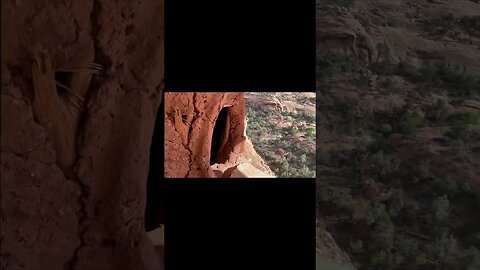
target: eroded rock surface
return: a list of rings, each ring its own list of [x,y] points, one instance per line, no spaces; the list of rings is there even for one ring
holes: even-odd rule
[[[144,231],[143,220],[149,151],[157,109],[160,103],[163,86],[163,1],[124,1],[120,2],[95,0],[89,1],[2,1],[2,38],[2,62],[1,213],[1,269],[159,269],[160,262]],[[100,64],[105,68],[104,76],[94,78],[85,89],[85,110],[79,118],[75,139],[74,162],[69,171],[59,164],[52,134],[36,118],[32,109],[34,98],[32,75],[32,60],[41,51],[50,56],[56,67],[77,68],[93,62]],[[71,80],[70,85],[82,82]]]
[[[165,177],[189,178],[194,177],[229,177],[237,165],[244,163],[249,163],[266,174],[273,175],[271,171],[254,150],[246,135],[246,125],[244,97],[244,92],[215,93],[203,92],[192,92],[188,93],[165,93]]]

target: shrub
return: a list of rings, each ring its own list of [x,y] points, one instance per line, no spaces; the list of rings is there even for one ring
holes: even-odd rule
[[[418,112],[413,112],[411,113],[406,113],[402,120],[399,127],[399,131],[402,133],[411,137],[414,137],[419,127],[421,127],[423,123],[423,120]]]
[[[373,254],[370,258],[370,265],[374,268],[369,268],[372,269],[390,269],[392,268],[393,260],[392,254],[388,251],[382,249]]]
[[[431,176],[430,171],[430,160],[426,159],[424,160],[420,160],[414,170],[414,176],[418,178],[419,181],[424,180],[430,177]]]
[[[449,206],[450,204],[447,195],[443,195],[434,199],[432,203],[432,207],[435,219],[438,221],[442,222],[446,220],[448,218],[449,214]]]
[[[350,245],[351,251],[354,253],[360,253],[364,252],[363,241],[359,239],[357,239],[352,241],[351,240]]]
[[[433,122],[436,126],[442,125],[444,124],[448,116],[448,109],[446,105],[446,102],[442,99],[437,99],[437,100],[434,106],[429,110],[428,115],[428,120]]]
[[[306,128],[305,131],[308,137],[309,136],[315,136],[315,128]]]
[[[389,199],[389,211],[390,216],[398,216],[401,212],[401,211],[404,206],[404,191],[401,189],[394,189],[390,198]]]
[[[455,66],[448,65],[442,65],[437,68],[436,76],[438,79],[436,85],[450,90],[450,94],[454,96],[460,97],[467,96],[471,96],[479,94],[480,88],[480,79],[467,74],[465,67]]]
[[[312,116],[312,114],[305,112],[301,112],[298,117],[299,119],[303,119],[304,120],[308,123],[314,123],[316,122],[316,118],[314,113]]]
[[[450,146],[454,153],[457,158],[464,161],[468,159],[470,155],[470,149],[468,145],[462,140],[461,139],[457,139],[450,142]]]
[[[454,17],[454,15],[450,13],[451,14],[443,15],[439,16],[425,19],[421,22],[425,30],[433,35],[443,36],[448,35],[452,37],[457,37],[459,32],[465,32],[470,35],[480,37],[480,16],[472,16]]]
[[[317,52],[316,63],[317,81],[324,82],[328,82],[338,73],[353,72],[361,70],[361,64],[359,60],[354,57],[347,56],[342,54],[331,52],[323,53],[325,52]]]
[[[320,201],[333,203],[337,207],[341,210],[347,211],[348,213],[352,213],[354,204],[353,199],[350,194],[348,189],[343,188],[331,187],[325,187],[320,189],[318,193],[318,197]]]
[[[382,82],[382,86],[389,91],[390,91],[394,90],[395,86],[395,82],[394,81],[391,77],[389,77],[385,78]]]
[[[447,197],[452,197],[458,193],[460,188],[458,186],[456,181],[448,177],[444,178],[435,178],[432,182],[433,189],[437,192],[436,193],[442,194],[446,194],[449,196]]]
[[[373,155],[372,157],[371,164],[372,169],[374,170],[376,175],[381,176],[385,176],[393,173],[397,171],[398,171],[401,161],[393,156],[391,155],[386,154],[381,150]]]
[[[464,16],[459,19],[458,24],[468,33],[473,36],[480,37],[480,16]]]
[[[422,91],[438,88],[444,88],[448,90],[450,94],[457,97],[461,97],[478,95],[480,90],[480,79],[466,73],[466,68],[461,66],[453,66],[449,64],[435,65],[428,65],[418,68],[405,61],[401,61],[397,66],[386,61],[370,65],[371,70],[380,75],[391,75],[395,74],[403,77],[417,85],[417,90],[424,90]]]
[[[457,112],[459,113],[454,113],[449,115],[446,119],[447,123],[451,125],[460,126],[475,125],[480,123],[480,113],[476,112]]]
[[[386,135],[388,135],[392,133],[393,131],[393,129],[391,125],[386,123],[383,123],[378,125],[378,130],[382,133]]]
[[[414,240],[407,237],[403,235],[399,235],[395,237],[395,249],[404,257],[412,259],[417,253],[419,247],[417,241]]]

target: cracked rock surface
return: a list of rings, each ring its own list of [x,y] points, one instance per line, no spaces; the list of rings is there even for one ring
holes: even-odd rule
[[[250,140],[246,135],[246,126],[244,92],[187,92],[183,93],[165,93],[165,177],[178,178],[195,178],[199,177],[218,178],[228,178],[232,176],[232,172],[241,164],[249,164],[262,174],[251,174],[249,177],[254,177],[267,175],[275,176],[270,169],[256,152]],[[216,135],[215,127],[219,127],[220,132]],[[220,116],[223,109],[225,111],[224,118]],[[182,141],[182,137],[187,138],[187,142]]]
[[[2,28],[1,153],[1,269],[159,269],[160,262],[144,231],[145,194],[150,146],[157,109],[160,103],[163,89],[163,1],[140,0],[115,2],[106,0],[78,1],[39,0],[35,1],[2,0]],[[90,86],[86,103],[87,108],[82,117],[76,138],[76,160],[72,173],[63,172],[58,165],[51,137],[42,125],[37,122],[32,111],[33,91],[31,68],[34,55],[41,51],[49,53],[56,66],[75,68],[93,62],[105,66],[105,75],[94,80]]]

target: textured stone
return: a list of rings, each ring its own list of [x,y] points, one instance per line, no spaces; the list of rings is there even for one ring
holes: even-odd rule
[[[163,89],[163,1],[140,0],[136,1],[79,1],[38,0],[34,1],[2,1],[2,67],[1,208],[1,269],[160,269],[160,260],[144,230],[145,193],[149,162],[149,153],[157,109],[160,103]],[[76,160],[72,172],[67,174],[60,169],[51,138],[43,126],[38,123],[32,113],[33,91],[31,68],[33,59],[40,50],[49,54],[57,67],[77,68],[93,61],[105,66],[105,75],[94,80],[89,89],[86,112],[82,116],[77,136]]]
[[[246,126],[244,92],[191,92],[189,93],[165,93],[165,177],[189,178],[194,177],[221,177],[228,178],[237,165],[244,163],[249,163],[258,170],[268,175],[274,175],[254,149],[246,134]]]

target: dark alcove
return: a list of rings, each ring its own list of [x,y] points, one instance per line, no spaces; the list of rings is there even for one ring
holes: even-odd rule
[[[59,88],[63,90],[61,91],[65,91],[65,89],[63,89],[63,86],[65,86],[70,87],[71,81],[71,73],[65,72],[57,72],[59,71],[55,72],[55,78],[56,82],[60,83],[62,86],[62,87]]]
[[[163,99],[158,109],[155,124],[154,131],[151,144],[150,153],[149,172],[147,182],[146,198],[145,221],[145,230],[148,232],[158,228],[161,224],[165,224],[165,182],[163,178],[164,176],[164,161],[163,163],[164,147],[164,104]]]
[[[210,156],[210,165],[213,165],[215,163],[224,163],[226,160],[226,158],[221,158],[220,153],[223,149],[228,139],[229,133],[228,117],[229,111],[228,107],[224,107],[219,113],[215,123],[212,136]]]

